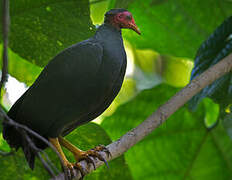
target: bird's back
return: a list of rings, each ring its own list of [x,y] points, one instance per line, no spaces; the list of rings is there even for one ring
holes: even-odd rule
[[[65,135],[80,125],[89,122],[101,114],[109,106],[120,90],[123,80],[126,68],[126,57],[121,36],[120,34],[109,27],[102,26],[98,31],[94,37],[70,47],[59,54],[45,67],[35,82],[17,102],[13,105],[8,114],[14,120],[26,125],[40,134],[45,137],[56,137],[62,134]],[[5,125],[3,135],[13,147],[20,147],[21,140],[16,141],[17,138],[13,137],[17,132],[10,127]]]

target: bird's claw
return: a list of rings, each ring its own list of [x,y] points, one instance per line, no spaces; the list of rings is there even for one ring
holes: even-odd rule
[[[106,153],[108,157],[112,157],[112,156],[108,148],[107,148],[103,145],[99,145],[97,146],[92,150],[98,151],[102,151]]]
[[[85,161],[89,164],[92,164],[94,168],[95,171],[96,167],[94,161],[91,157],[91,156],[92,155],[87,152],[83,152],[81,156],[81,158],[77,159],[79,158],[76,158],[77,162],[80,162],[82,160],[87,160]]]
[[[75,169],[80,171],[81,177],[82,180],[85,175],[84,169],[79,162],[76,162],[74,165],[74,167]]]
[[[96,166],[93,158],[97,158],[105,163],[107,167],[109,167],[107,162],[104,157],[100,154],[101,151],[105,152],[108,156],[108,157],[112,155],[111,154],[108,149],[104,146],[103,145],[99,145],[94,148],[87,151],[83,151],[80,153],[74,154],[75,160],[76,158],[76,163],[70,163],[68,162],[66,166],[68,168],[69,176],[69,177],[73,178],[75,174],[74,171],[75,173],[74,169],[79,170],[83,179],[84,175],[85,177],[85,170],[80,163],[80,161],[85,160],[88,164],[92,164],[94,168],[95,171],[96,167]]]
[[[81,178],[82,180],[85,175],[84,169],[79,162],[74,163],[66,162],[65,161],[64,171],[69,180],[73,179],[75,176],[75,170],[79,170],[81,175]]]
[[[100,160],[104,162],[109,169],[109,166],[107,162],[103,156],[98,152],[101,152],[102,151],[106,153],[108,157],[112,155],[111,154],[109,150],[103,145],[98,145],[100,146],[97,146],[94,148],[90,150],[86,151],[86,154],[88,154],[88,156],[96,157]],[[95,170],[96,168],[95,163],[92,161],[92,163],[94,167]]]

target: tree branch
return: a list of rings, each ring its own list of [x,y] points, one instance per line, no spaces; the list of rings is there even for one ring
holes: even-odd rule
[[[193,80],[185,87],[181,90],[163,105],[159,107],[156,111],[143,122],[141,124],[124,135],[121,138],[107,146],[112,156],[108,157],[105,152],[99,152],[107,161],[109,161],[118,157],[124,153],[150,133],[155,129],[161,125],[169,117],[192,98],[195,95],[199,92],[204,88],[209,85],[217,79],[229,72],[232,68],[232,53],[215,65],[211,67]],[[84,161],[80,161],[81,165],[85,168],[87,174],[94,170],[94,167],[90,164],[88,164]],[[62,173],[51,180],[64,180],[64,174]],[[97,167],[102,166],[103,162],[97,159],[93,159]],[[82,179],[80,174],[77,170],[75,180]]]

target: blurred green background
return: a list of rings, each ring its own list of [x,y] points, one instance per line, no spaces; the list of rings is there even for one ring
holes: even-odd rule
[[[22,1],[10,0],[10,6],[11,24],[9,50],[9,70],[10,78],[6,86],[1,103],[8,110],[12,104],[28,86],[32,84],[43,68],[53,56],[70,45],[86,39],[94,34],[96,27],[102,23],[106,11],[112,8],[126,8],[132,13],[136,23],[142,32],[141,37],[129,30],[122,30],[123,37],[128,59],[128,67],[123,86],[119,94],[110,107],[94,122],[80,127],[66,137],[84,150],[102,143],[106,145],[115,140],[131,129],[137,126],[161,105],[189,82],[195,54],[201,44],[225,18],[232,14],[232,2],[228,0],[215,1],[211,0],[200,1],[178,0],[169,1],[165,0],[74,0],[26,0]],[[232,179],[232,143],[227,133],[231,126],[231,122],[226,128],[221,122],[217,122],[219,111],[219,106],[209,99],[204,99],[195,112],[190,112],[186,107],[182,107],[157,129],[123,155],[109,163],[109,170],[104,166],[86,176],[87,180],[103,179],[112,180],[116,179],[135,180],[178,180],[182,179],[195,180],[207,179],[214,180],[225,180]],[[0,180],[24,179],[29,180],[49,179],[49,176],[37,159],[35,171],[31,171],[27,165],[21,150],[10,156],[0,156]],[[2,138],[2,127],[0,123],[0,151],[10,151],[8,145]],[[59,169],[60,165],[57,158],[50,149],[45,150]],[[214,124],[214,128],[209,128]]]

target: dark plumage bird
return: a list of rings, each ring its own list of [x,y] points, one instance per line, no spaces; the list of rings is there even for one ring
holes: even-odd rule
[[[66,166],[71,169],[76,165],[67,160],[60,146],[61,145],[65,147],[73,153],[77,161],[83,159],[87,159],[89,155],[97,156],[97,153],[93,151],[82,151],[63,138],[63,137],[79,126],[92,120],[104,112],[114,99],[118,93],[122,85],[126,69],[127,62],[121,34],[121,28],[129,28],[140,34],[138,29],[130,12],[124,9],[112,9],[105,14],[105,19],[104,24],[99,27],[94,36],[86,40],[71,46],[55,56],[43,70],[35,82],[17,101],[12,107],[8,113],[10,118],[29,127],[50,141],[56,148],[62,157]],[[21,135],[15,128],[4,123],[3,136],[11,146],[17,149],[22,147],[26,158],[31,168],[34,168],[34,159],[35,155]],[[31,137],[38,148],[45,149],[46,145],[38,139]]]

